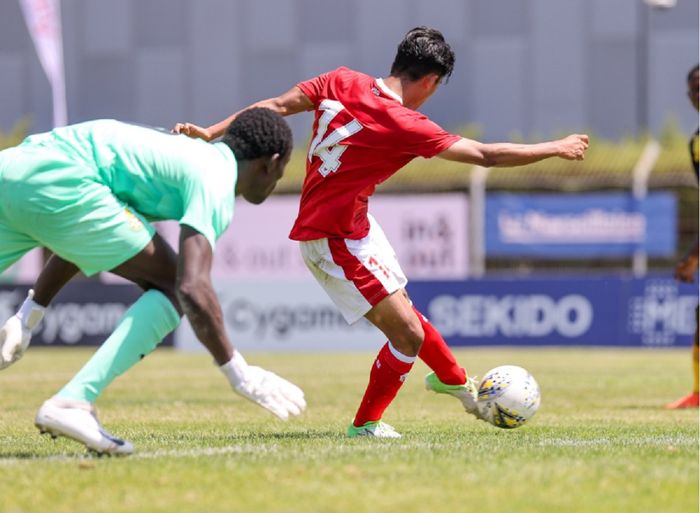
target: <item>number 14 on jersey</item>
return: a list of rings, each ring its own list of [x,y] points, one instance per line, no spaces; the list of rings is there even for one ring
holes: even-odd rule
[[[345,139],[360,131],[363,127],[357,120],[353,119],[344,125],[337,127],[327,135],[326,134],[332,122],[341,111],[346,109],[339,101],[326,99],[321,102],[319,108],[323,113],[319,119],[317,131],[316,135],[310,145],[308,156],[310,162],[315,155],[322,159],[322,163],[317,171],[324,177],[333,172],[337,172],[341,164],[340,158],[348,146],[337,144]]]

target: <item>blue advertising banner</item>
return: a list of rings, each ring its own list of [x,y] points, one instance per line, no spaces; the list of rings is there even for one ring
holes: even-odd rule
[[[450,345],[580,345],[603,346],[688,346],[696,329],[695,310],[698,300],[698,286],[678,283],[668,276],[656,276],[639,279],[616,276],[569,276],[525,279],[505,278],[442,282],[410,282],[407,288],[414,303],[433,323]]]
[[[556,194],[492,194],[487,197],[486,208],[486,251],[488,255],[501,256],[516,256],[529,255],[547,258],[577,258],[595,256],[629,256],[642,249],[650,256],[671,256],[676,250],[676,196],[667,192],[654,192],[642,200],[635,199],[630,193],[606,193],[566,195]]]
[[[73,281],[62,289],[47,310],[43,320],[33,335],[31,341],[31,346],[96,346],[102,344],[111,333],[127,308],[141,296],[142,290],[132,285],[109,285],[93,281]],[[27,296],[28,286],[0,285],[0,324],[15,313]],[[173,337],[170,333],[160,345],[173,346]]]

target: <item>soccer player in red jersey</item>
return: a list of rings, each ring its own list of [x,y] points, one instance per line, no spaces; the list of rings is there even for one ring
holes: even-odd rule
[[[301,195],[299,214],[289,238],[299,241],[303,257],[309,269],[350,324],[364,316],[385,334],[389,341],[381,349],[372,367],[368,386],[353,422],[348,429],[348,436],[400,437],[398,433],[381,419],[385,410],[394,398],[418,356],[433,370],[426,378],[427,389],[456,396],[468,412],[478,416],[475,399],[475,388],[439,333],[412,304],[404,288],[407,281],[391,247],[379,225],[368,212],[368,201],[376,187],[416,157],[437,158],[489,167],[525,165],[552,157],[574,160],[583,159],[588,143],[587,135],[570,135],[564,139],[536,144],[485,144],[448,133],[417,110],[453,72],[454,53],[438,30],[419,26],[408,32],[400,44],[388,78],[377,78],[343,67],[298,84],[280,96],[257,102],[254,106],[267,107],[285,116],[313,110],[315,114],[312,139],[307,154],[307,171]],[[210,140],[221,135],[223,128],[239,114],[235,113],[228,118],[206,129],[189,123],[175,125],[174,131]]]

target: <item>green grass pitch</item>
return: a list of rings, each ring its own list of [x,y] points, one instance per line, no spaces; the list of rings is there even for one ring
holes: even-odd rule
[[[309,410],[300,418],[284,423],[233,393],[207,356],[159,350],[114,383],[98,403],[102,421],[109,430],[134,442],[138,453],[126,458],[89,458],[75,442],[39,436],[32,423],[36,408],[74,374],[90,353],[87,349],[45,350],[32,348],[21,362],[0,373],[0,513],[125,512],[256,512],[331,513],[335,512],[436,513],[448,512],[595,513],[696,513],[698,509],[698,411],[664,411],[662,405],[688,391],[690,383],[690,350],[524,349],[466,349],[457,351],[459,359],[475,375],[506,362],[524,366],[534,374],[542,389],[542,407],[531,422],[518,430],[502,431],[466,416],[454,398],[427,393],[421,386],[426,367],[419,362],[384,419],[405,435],[399,440],[346,439],[343,434],[363,392],[373,354],[247,354],[249,360],[297,382],[306,392]]]

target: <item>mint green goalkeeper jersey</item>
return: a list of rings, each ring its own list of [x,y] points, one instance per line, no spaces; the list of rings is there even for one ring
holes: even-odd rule
[[[99,120],[59,128],[47,133],[30,136],[18,146],[0,152],[0,273],[35,246],[44,246],[76,265],[87,275],[113,269],[141,251],[155,235],[155,228],[147,221],[174,220],[190,227],[205,236],[213,250],[217,240],[227,228],[233,216],[237,175],[237,162],[230,148],[221,142],[213,144],[166,132],[111,120]]]
[[[56,129],[50,132],[28,137],[21,145],[39,145],[57,148],[72,161],[84,163],[79,174],[74,166],[64,170],[60,168],[35,173],[25,178],[31,183],[49,190],[58,198],[65,196],[65,201],[74,201],[74,194],[63,187],[64,179],[75,181],[85,179],[97,181],[107,186],[116,197],[151,221],[174,220],[191,227],[205,236],[214,249],[217,240],[227,228],[233,216],[237,175],[237,162],[230,148],[222,143],[211,143],[150,128],[109,120],[97,120]],[[56,176],[69,173],[66,177]]]

